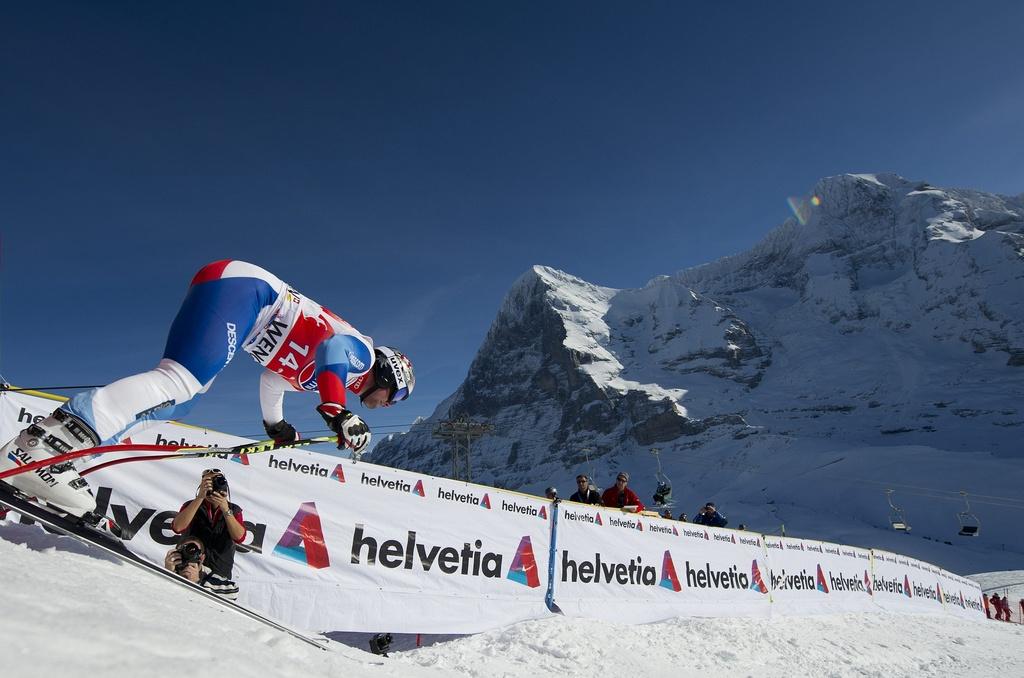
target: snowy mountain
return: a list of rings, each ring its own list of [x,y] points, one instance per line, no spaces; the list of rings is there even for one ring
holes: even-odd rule
[[[999,569],[1020,564],[1024,503],[1016,499],[1024,472],[1024,411],[1024,196],[1012,198],[966,190],[940,189],[893,175],[844,175],[821,180],[789,219],[748,252],[653,280],[640,289],[618,290],[600,287],[551,268],[536,265],[513,284],[462,385],[426,420],[376,446],[374,462],[451,476],[451,447],[430,435],[439,421],[461,414],[494,427],[472,446],[473,481],[535,492],[552,483],[569,495],[576,472],[593,472],[605,487],[620,467],[633,472],[632,485],[646,501],[653,490],[657,459],[648,450],[656,445],[664,471],[675,482],[676,514],[715,498],[736,523],[771,533],[786,525],[787,533],[897,550],[958,571]],[[969,512],[960,491],[967,491],[971,516],[984,519],[979,538],[956,538],[957,512]],[[887,488],[914,528],[911,536],[890,531]]]

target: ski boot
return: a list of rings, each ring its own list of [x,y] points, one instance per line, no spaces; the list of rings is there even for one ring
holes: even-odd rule
[[[59,408],[51,415],[29,426],[0,449],[0,470],[5,470],[66,453],[96,447],[100,441],[96,433],[80,418]],[[59,512],[81,519],[84,524],[94,525],[103,519],[95,514],[96,502],[86,481],[78,474],[71,461],[67,461],[9,477],[5,481],[27,497],[35,497],[39,504],[44,503]]]

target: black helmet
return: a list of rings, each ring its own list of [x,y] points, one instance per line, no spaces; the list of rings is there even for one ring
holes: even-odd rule
[[[387,388],[389,393],[389,402],[394,403],[404,400],[412,393],[415,383],[415,377],[411,361],[401,352],[386,346],[377,346],[375,350],[375,361],[373,367],[373,374],[376,386],[380,388]]]

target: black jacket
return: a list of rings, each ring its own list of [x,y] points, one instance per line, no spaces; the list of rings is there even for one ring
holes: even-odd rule
[[[206,557],[204,563],[213,573],[225,579],[232,579],[233,562],[235,551],[235,543],[231,537],[224,519],[219,510],[214,511],[212,518],[205,503],[196,513],[192,521],[182,534],[184,536],[197,537],[203,544],[206,551]],[[241,524],[242,518],[242,509],[238,505],[229,502],[230,510]],[[183,510],[190,502],[186,502],[182,507]]]
[[[589,488],[582,494],[578,491],[569,497],[569,501],[587,504],[601,504],[602,502],[600,494],[592,488]]]
[[[724,516],[716,510],[715,512],[710,515],[700,512],[693,518],[692,522],[695,524],[718,527],[725,527],[728,522]]]

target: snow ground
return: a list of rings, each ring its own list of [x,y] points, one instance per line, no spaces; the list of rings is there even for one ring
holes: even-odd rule
[[[4,583],[0,591],[0,675],[27,678],[38,676],[94,677],[179,676],[199,672],[230,676],[325,677],[516,676],[592,676],[615,668],[634,676],[916,676],[1024,676],[1024,626],[993,622],[972,622],[945,616],[841,615],[810,618],[736,619],[681,619],[651,625],[613,625],[593,621],[556,618],[525,623],[382,658],[334,641],[325,653],[215,605],[71,539],[48,534],[35,527],[0,521],[0,559]]]

